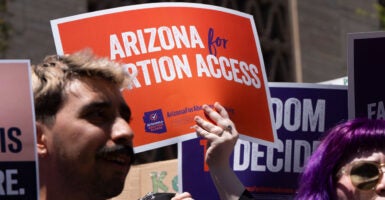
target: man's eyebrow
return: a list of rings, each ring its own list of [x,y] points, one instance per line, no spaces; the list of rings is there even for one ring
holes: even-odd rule
[[[99,109],[101,109],[111,107],[111,103],[106,101],[95,101],[97,102],[92,102],[82,107],[82,108],[80,113],[83,114],[90,110]]]

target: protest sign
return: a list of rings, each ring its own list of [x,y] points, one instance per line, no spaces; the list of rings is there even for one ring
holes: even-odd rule
[[[293,83],[269,83],[272,99],[272,106],[274,111],[275,121],[278,137],[276,146],[257,143],[253,143],[243,140],[238,140],[230,160],[230,164],[235,172],[247,189],[253,194],[256,199],[292,199],[297,188],[298,184],[298,176],[302,171],[305,163],[307,159],[317,147],[324,132],[339,122],[347,119],[347,86],[313,84]],[[180,181],[184,191],[189,191],[195,199],[219,199],[209,173],[207,165],[204,164],[204,156],[206,140],[199,138],[189,141],[185,141],[180,145],[179,152],[179,158],[181,164]]]
[[[175,193],[179,191],[178,186],[178,174],[177,176],[178,160],[176,159],[172,159],[170,160],[160,161],[137,165],[133,165],[130,170],[129,174],[127,175],[125,185],[122,193],[117,196],[110,199],[111,200],[124,200],[139,199],[144,196],[150,192],[157,193]]]
[[[348,80],[347,76],[345,76],[343,77],[334,79],[326,81],[320,82],[318,83],[322,84],[337,85],[343,85],[347,86],[348,84]]]
[[[28,60],[0,60],[0,93],[2,97],[0,100],[0,110],[1,114],[0,127],[0,199],[15,200],[37,200],[38,196],[37,159],[35,147],[35,131],[33,105],[32,92],[30,84],[30,64]]]
[[[384,77],[385,71],[385,61],[383,57],[384,53],[385,37],[385,32],[368,32],[364,33],[354,33],[348,34],[348,88],[349,86],[348,92],[349,118],[365,117],[369,118],[380,119],[380,118],[385,119],[385,109],[384,105],[385,97],[385,93],[381,91],[377,91],[375,88],[384,85],[385,81]]]
[[[269,94],[266,83],[265,69],[257,32],[252,15],[221,7],[202,4],[184,3],[151,3],[110,9],[53,20],[51,24],[58,54],[69,53],[86,48],[90,48],[97,54],[123,63],[126,71],[136,75],[133,80],[133,89],[123,91],[124,98],[131,108],[133,115],[132,126],[136,134],[134,138],[135,151],[139,152],[160,147],[196,137],[195,131],[191,127],[194,115],[202,115],[202,104],[212,105],[217,100],[228,109],[232,118],[237,124],[242,138],[252,141],[258,141],[266,144],[274,142],[276,137],[276,131],[272,127],[272,119]]]

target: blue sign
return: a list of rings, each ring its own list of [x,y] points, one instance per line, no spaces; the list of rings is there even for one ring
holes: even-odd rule
[[[298,184],[298,176],[302,171],[305,164],[306,160],[316,148],[325,131],[326,131],[337,123],[347,119],[347,86],[311,84],[285,83],[278,83],[276,84],[270,84],[270,90],[273,110],[278,139],[275,144],[264,144],[252,143],[245,140],[239,140],[235,146],[233,154],[230,159],[230,164],[237,175],[248,190],[254,195],[256,199],[292,199],[297,188]],[[179,159],[181,163],[181,177],[183,191],[187,191],[191,193],[195,199],[208,199],[212,200],[219,199],[207,168],[204,163],[204,158],[206,141],[200,138],[183,142],[181,148],[182,155]]]

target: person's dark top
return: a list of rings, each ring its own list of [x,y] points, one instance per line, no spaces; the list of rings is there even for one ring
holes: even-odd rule
[[[155,193],[151,192],[147,194],[138,200],[169,200],[175,196],[177,194],[175,193]]]
[[[176,193],[156,193],[150,192],[140,199],[138,200],[169,200],[173,197],[174,197]],[[254,199],[250,192],[246,190],[245,189],[241,196],[239,200],[254,200]]]
[[[254,200],[254,198],[249,191],[245,189],[241,196],[239,200]]]

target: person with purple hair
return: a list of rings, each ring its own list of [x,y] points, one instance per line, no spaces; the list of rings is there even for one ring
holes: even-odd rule
[[[332,199],[347,200],[385,199],[385,179],[383,175],[385,168],[385,120],[379,119],[368,119],[360,118],[346,121],[335,126],[327,133],[316,150],[308,160],[300,179],[300,185],[295,199],[302,200],[328,200]],[[228,117],[227,113],[222,106],[216,104],[212,110],[209,106],[204,107],[204,111],[209,120],[204,119],[198,116],[195,118],[196,124],[194,127],[198,135],[209,140],[210,146],[206,154],[206,161],[209,166],[211,175],[219,196],[223,200],[253,199],[228,164],[228,160],[238,138],[238,134],[233,123]]]
[[[296,199],[304,200],[313,199],[327,200],[332,199],[385,199],[385,178],[382,176],[385,169],[385,121],[372,119],[355,119],[337,125],[329,131],[316,150],[309,159],[300,180],[300,185]]]

